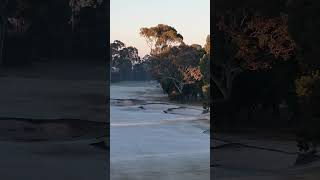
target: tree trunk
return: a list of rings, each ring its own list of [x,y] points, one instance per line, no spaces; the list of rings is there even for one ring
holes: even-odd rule
[[[222,94],[225,100],[227,98],[228,94],[228,93],[227,89],[223,87],[222,83],[217,79],[214,77],[212,77],[213,82],[216,86],[218,89]]]
[[[3,53],[4,55],[3,51],[4,53],[5,38],[7,30],[7,21],[6,17],[2,17],[1,19],[0,30],[0,65],[2,65],[4,60]]]
[[[214,77],[212,77],[213,82],[222,94],[224,96],[224,100],[228,100],[230,97],[232,91],[232,87],[233,81],[236,76],[242,72],[243,71],[239,68],[233,68],[225,66],[223,66],[223,67],[225,71],[224,75],[224,79],[225,83],[223,83],[223,80],[220,80]]]
[[[175,86],[181,95],[183,88],[184,84],[175,78],[171,77],[165,77],[165,79],[171,79],[173,82]]]
[[[3,57],[5,38],[7,31],[7,20],[8,22],[7,12],[6,5],[7,7],[8,0],[3,0],[5,1],[0,1],[1,5],[0,10],[0,28],[0,65],[4,64],[3,63],[4,57]]]

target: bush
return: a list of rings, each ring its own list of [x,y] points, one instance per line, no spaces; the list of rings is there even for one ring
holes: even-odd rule
[[[320,72],[317,70],[308,75],[304,75],[299,78],[295,81],[296,88],[296,92],[299,97],[309,98],[314,97],[319,97],[320,95]]]

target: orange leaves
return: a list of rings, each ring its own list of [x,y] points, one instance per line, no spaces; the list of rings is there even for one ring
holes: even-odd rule
[[[253,17],[252,20],[248,22],[248,30],[252,32],[249,36],[256,39],[259,48],[268,51],[273,54],[275,58],[280,58],[286,60],[290,58],[295,52],[296,46],[294,41],[290,38],[288,30],[288,24],[286,16],[282,16],[274,18],[257,17]]]
[[[191,66],[189,67],[185,70],[183,75],[184,77],[184,81],[187,82],[192,83],[190,82],[198,81],[202,80],[203,76],[202,74],[199,66],[195,67],[191,67]]]
[[[221,18],[217,25],[218,29],[224,32],[230,40],[236,47],[236,51],[234,55],[234,59],[238,60],[239,63],[247,69],[254,70],[271,68],[274,61],[279,60],[288,60],[295,54],[296,50],[296,45],[289,35],[288,28],[288,23],[287,16],[272,17],[254,16],[248,17],[244,15],[244,16],[240,22],[235,21],[236,14],[230,15]],[[225,18],[228,17],[229,19]]]

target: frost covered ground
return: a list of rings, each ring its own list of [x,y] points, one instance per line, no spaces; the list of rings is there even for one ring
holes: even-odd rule
[[[315,160],[305,164],[296,164],[297,155],[298,155],[295,140],[285,139],[270,135],[269,137],[256,136],[251,134],[247,135],[233,134],[214,134],[211,141],[212,149],[211,153],[212,153],[213,166],[211,170],[211,177],[216,180],[316,180],[320,179],[320,162]]]
[[[106,88],[105,69],[101,64],[96,64],[89,62],[71,62],[63,61],[46,62],[48,61],[38,62],[26,67],[16,67],[1,69],[0,74],[0,82],[1,86],[0,95],[0,144],[1,148],[0,153],[0,179],[7,180],[19,180],[23,179],[38,180],[52,180],[67,179],[88,180],[92,179],[99,180],[105,180],[108,175],[107,169],[108,165],[107,159],[108,155],[108,151],[89,145],[97,142],[96,137],[107,134],[105,92]]]
[[[147,82],[122,82],[111,85],[111,107],[110,112],[111,116],[110,139],[111,150],[110,154],[111,176],[111,180],[200,180],[210,179],[210,145],[209,134],[203,132],[209,128],[209,114],[203,115],[201,107],[184,104],[179,104],[171,103],[167,100],[166,95],[162,93],[161,89],[157,83],[153,81]]]

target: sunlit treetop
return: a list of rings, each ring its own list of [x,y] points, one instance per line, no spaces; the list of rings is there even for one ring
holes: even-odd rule
[[[207,54],[210,54],[211,48],[211,42],[210,35],[208,35],[206,39],[206,43],[204,47],[204,48]]]
[[[146,28],[145,27],[140,29],[140,35],[146,39],[148,45],[153,53],[159,53],[166,48],[174,45],[178,45],[182,43],[183,43],[183,36],[177,32],[175,28],[168,25],[162,24],[158,24],[158,25],[154,27]]]

